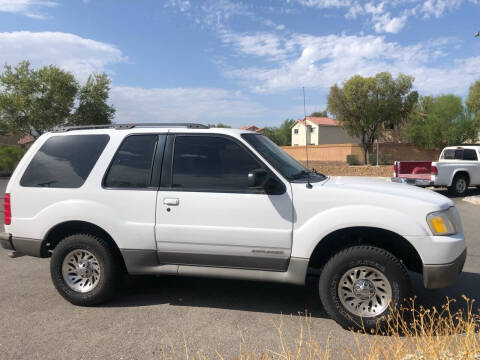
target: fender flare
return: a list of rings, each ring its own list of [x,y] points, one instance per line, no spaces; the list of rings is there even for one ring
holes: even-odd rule
[[[375,228],[388,231],[407,239],[407,236],[429,236],[427,225],[419,222],[420,219],[410,216],[400,211],[379,206],[367,205],[349,205],[339,207],[331,208],[316,215],[294,230],[292,252],[292,257],[297,257],[310,258],[318,244],[329,235],[336,231],[348,228]]]

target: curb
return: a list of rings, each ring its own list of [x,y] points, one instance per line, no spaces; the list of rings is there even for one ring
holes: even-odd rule
[[[475,195],[477,196],[471,196],[465,197],[461,200],[470,203],[474,205],[480,205],[480,195]]]

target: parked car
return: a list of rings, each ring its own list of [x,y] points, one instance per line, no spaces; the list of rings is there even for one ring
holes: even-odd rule
[[[213,129],[193,124],[165,124],[162,126],[132,125],[68,128],[43,135],[34,143],[20,162],[7,186],[4,205],[5,231],[0,237],[2,247],[23,254],[45,258],[51,257],[50,268],[52,281],[60,294],[73,304],[86,306],[102,303],[112,298],[123,274],[181,275],[278,282],[305,285],[307,274],[318,274],[319,297],[329,315],[343,326],[372,328],[383,323],[392,306],[399,305],[410,293],[409,270],[423,274],[424,286],[430,289],[441,288],[456,281],[466,258],[466,245],[459,215],[452,201],[444,196],[422,189],[370,179],[354,177],[331,178],[308,170],[264,136],[243,130]]]
[[[479,154],[480,146],[472,145],[447,147],[442,151],[438,162],[412,161],[395,161],[394,166],[394,174],[392,178],[392,182],[405,183],[425,187],[429,186],[440,187],[448,187],[451,192],[458,196],[462,196],[466,194],[470,186],[480,186],[480,167]]]

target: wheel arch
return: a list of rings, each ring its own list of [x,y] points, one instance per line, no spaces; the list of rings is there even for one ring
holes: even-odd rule
[[[449,186],[453,186],[453,182],[456,176],[459,175],[464,175],[467,177],[468,181],[468,185],[470,185],[471,178],[469,173],[467,169],[460,168],[462,169],[457,169],[452,175],[451,179],[450,180]]]
[[[392,231],[375,227],[349,227],[336,230],[330,233],[317,243],[310,257],[309,264],[309,268],[317,269],[321,269],[331,257],[343,249],[356,245],[371,245],[381,248],[390,252],[400,260],[408,269],[422,274],[423,263],[419,254],[412,244],[402,236]]]
[[[49,257],[51,252],[62,240],[71,235],[79,233],[85,233],[97,236],[108,242],[112,247],[115,254],[121,261],[124,268],[125,268],[124,260],[119,248],[112,236],[107,231],[95,224],[85,221],[74,220],[70,221],[66,221],[53,226],[46,234],[42,242],[40,253],[41,257]]]

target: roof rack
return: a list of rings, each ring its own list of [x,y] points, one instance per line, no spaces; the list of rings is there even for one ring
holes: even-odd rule
[[[183,127],[191,129],[208,129],[209,127],[205,125],[201,124],[193,123],[127,123],[123,124],[117,124],[95,125],[66,126],[57,128],[52,132],[65,132],[77,130],[100,129],[114,129],[119,130],[130,129],[140,127]]]

